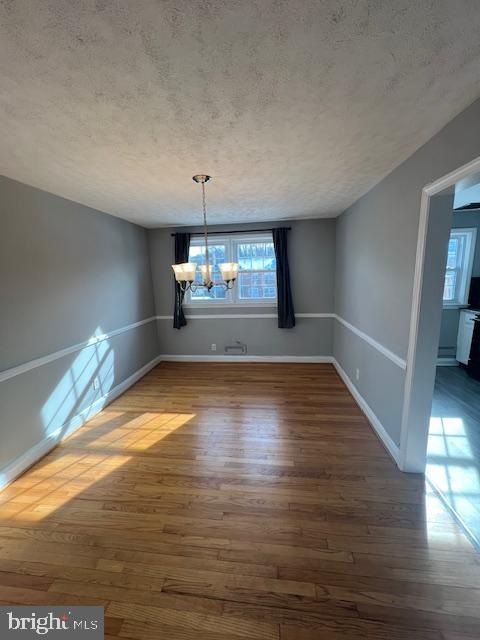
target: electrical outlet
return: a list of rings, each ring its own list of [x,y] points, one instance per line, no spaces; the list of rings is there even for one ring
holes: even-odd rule
[[[98,390],[100,386],[99,378],[97,377],[95,377],[93,381],[93,388],[94,390]]]
[[[212,343],[211,346],[211,351],[216,351],[217,347],[218,346],[214,343]]]
[[[357,367],[356,371],[356,375],[355,373],[356,379],[358,382],[360,378],[360,371]]]

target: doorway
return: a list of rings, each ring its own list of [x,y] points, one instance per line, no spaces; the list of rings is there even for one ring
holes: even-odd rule
[[[412,309],[401,439],[401,468],[406,471],[423,472],[476,542],[480,544],[480,233],[477,245],[477,229],[480,225],[480,158],[424,188],[422,197]]]

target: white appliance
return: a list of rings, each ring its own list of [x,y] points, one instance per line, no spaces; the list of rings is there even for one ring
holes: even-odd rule
[[[463,364],[468,365],[473,333],[475,317],[479,314],[479,311],[473,311],[466,309],[460,310],[460,317],[458,329],[456,359]]]

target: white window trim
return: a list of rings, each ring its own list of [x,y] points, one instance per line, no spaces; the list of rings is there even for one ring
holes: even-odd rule
[[[452,228],[449,238],[456,233],[456,235],[466,234],[469,239],[466,250],[468,251],[468,262],[465,269],[462,270],[462,281],[460,286],[461,294],[459,301],[451,302],[443,302],[443,309],[459,309],[468,307],[468,300],[474,260],[476,243],[477,229],[475,228],[460,228]]]
[[[227,298],[222,300],[204,300],[192,301],[190,292],[187,293],[185,300],[182,306],[187,309],[212,308],[239,308],[237,307],[247,308],[268,307],[273,309],[277,309],[277,298],[262,300],[240,299],[237,295],[233,300],[231,290],[227,292]],[[226,262],[234,261],[233,250],[234,243],[248,242],[262,242],[266,240],[272,241],[272,237],[270,231],[263,234],[250,234],[247,232],[239,232],[226,236],[217,235],[213,236],[209,236],[209,244],[226,244],[228,248],[227,253]],[[202,235],[191,239],[191,245],[201,246],[205,243]],[[238,278],[233,287],[238,287]]]
[[[256,304],[250,300],[227,303],[223,301],[210,300],[212,301],[186,302],[182,303],[183,308],[191,309],[212,308],[212,307],[219,308],[237,308],[240,306],[243,308],[256,308],[260,307],[265,308],[277,309],[277,302],[272,300],[266,302],[260,301]]]

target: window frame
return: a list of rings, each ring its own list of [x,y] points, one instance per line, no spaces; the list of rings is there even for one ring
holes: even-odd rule
[[[277,298],[252,300],[239,298],[239,278],[238,276],[233,289],[227,291],[225,299],[193,300],[190,291],[187,292],[183,306],[187,308],[237,307],[264,307],[277,308]],[[247,232],[240,232],[233,234],[224,236],[220,235],[209,236],[209,244],[224,244],[226,247],[226,262],[233,262],[238,261],[236,254],[236,245],[243,243],[267,242],[273,242],[272,236],[271,232],[251,234]],[[191,238],[190,246],[204,246],[204,236],[196,236]],[[249,272],[272,272],[276,274],[276,269],[274,270],[252,270]]]
[[[461,279],[459,286],[455,290],[459,292],[455,299],[451,301],[446,301],[443,297],[442,292],[442,304],[444,309],[456,309],[468,306],[468,300],[474,260],[477,232],[476,228],[456,228],[451,229],[449,237],[449,241],[456,236],[464,236],[466,239],[464,247],[464,254],[461,259],[461,266],[449,269],[446,263],[445,267],[444,286],[447,273],[453,271],[457,271]],[[448,254],[447,256],[447,264],[448,262]]]

